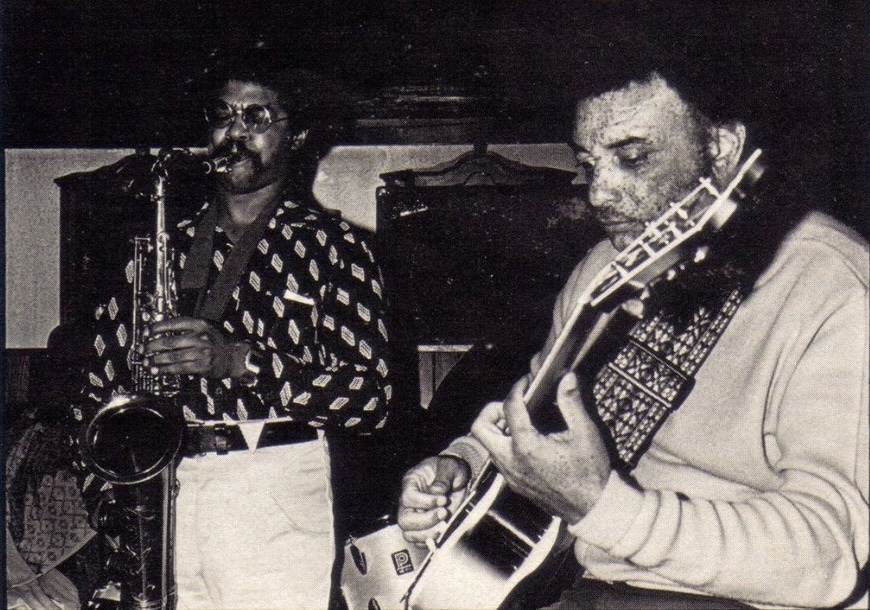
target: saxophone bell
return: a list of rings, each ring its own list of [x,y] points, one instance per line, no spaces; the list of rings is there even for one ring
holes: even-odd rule
[[[83,460],[90,470],[111,483],[122,485],[135,485],[150,480],[159,474],[173,462],[180,451],[185,426],[180,410],[169,397],[144,394],[121,395],[102,406],[81,432],[80,445]]]

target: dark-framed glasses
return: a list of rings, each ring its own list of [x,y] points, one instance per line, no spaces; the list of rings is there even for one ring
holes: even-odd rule
[[[236,116],[240,116],[244,125],[249,132],[260,134],[266,132],[273,123],[288,120],[289,117],[273,118],[269,107],[258,104],[253,104],[242,107],[234,107],[223,101],[218,100],[205,106],[204,111],[206,121],[213,128],[228,128],[233,122]]]

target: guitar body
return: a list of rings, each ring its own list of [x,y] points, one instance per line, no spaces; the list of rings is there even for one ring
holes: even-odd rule
[[[413,582],[428,554],[427,550],[419,548],[406,541],[398,525],[389,525],[370,534],[357,538],[350,537],[345,543],[343,568],[341,578],[341,590],[349,610],[404,610],[406,606],[406,593]]]
[[[491,467],[481,478],[481,484],[469,495],[452,523],[443,537],[444,544],[428,557],[422,568],[425,579],[418,579],[408,591],[408,608],[416,610],[442,609],[461,610],[497,609],[519,583],[539,568],[557,544],[562,522],[547,514],[523,497],[511,491],[502,476]]]
[[[414,610],[493,610],[501,606],[520,583],[541,568],[560,540],[561,522],[524,497],[512,491],[491,462],[481,472],[439,539],[438,548],[429,555],[408,592],[408,608]],[[546,403],[553,404],[557,382],[582,350],[581,345],[600,328],[600,323],[592,324],[599,312],[594,307],[576,308],[557,347],[552,350],[525,397],[533,422],[540,431],[564,430],[564,423],[557,409],[537,408]]]

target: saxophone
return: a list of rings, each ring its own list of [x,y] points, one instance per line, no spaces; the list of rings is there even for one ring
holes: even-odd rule
[[[151,200],[156,210],[154,237],[134,237],[132,336],[127,358],[132,374],[133,392],[117,396],[99,408],[95,416],[84,426],[79,443],[84,463],[96,474],[114,486],[114,509],[110,517],[104,514],[97,524],[117,532],[117,545],[106,566],[110,580],[97,589],[87,606],[94,609],[113,607],[134,610],[174,610],[177,602],[174,564],[175,504],[178,488],[175,473],[185,428],[179,403],[180,379],[177,375],[152,375],[143,362],[145,329],[148,325],[177,315],[173,252],[166,229],[166,192],[171,166],[208,173],[227,171],[228,157],[201,161],[186,150],[165,149],[160,151],[151,170]],[[153,290],[145,286],[149,258],[153,258]]]

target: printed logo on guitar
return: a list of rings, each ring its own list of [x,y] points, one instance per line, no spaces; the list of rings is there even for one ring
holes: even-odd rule
[[[391,555],[395,570],[397,575],[402,575],[413,571],[414,568],[411,556],[407,549],[403,549],[403,550],[396,552]]]

